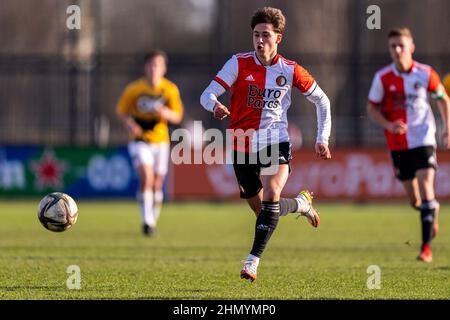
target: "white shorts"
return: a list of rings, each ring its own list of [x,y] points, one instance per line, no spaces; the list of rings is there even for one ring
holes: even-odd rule
[[[141,165],[148,165],[152,166],[155,173],[159,175],[166,175],[168,170],[169,151],[170,147],[168,143],[153,144],[142,141],[133,141],[128,144],[128,151],[132,160],[134,167],[137,168]]]

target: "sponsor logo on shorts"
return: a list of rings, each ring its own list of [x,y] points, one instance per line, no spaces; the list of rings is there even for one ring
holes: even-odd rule
[[[437,163],[436,159],[434,155],[430,156],[428,159],[428,163],[431,165],[436,165]]]

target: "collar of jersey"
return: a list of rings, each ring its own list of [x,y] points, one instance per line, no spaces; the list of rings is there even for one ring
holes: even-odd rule
[[[411,69],[406,72],[401,72],[396,68],[395,63],[392,63],[392,68],[395,75],[398,76],[411,74],[416,68],[416,63],[414,59],[412,62]]]
[[[152,86],[148,80],[144,75],[141,79],[145,85],[153,91],[160,89],[163,85],[163,83],[165,79],[164,77],[162,78],[157,86]]]
[[[268,66],[264,66],[259,59],[256,54],[256,51],[253,51],[253,57],[256,64],[264,67],[268,67]],[[280,56],[277,52],[277,54],[273,59],[270,65],[269,66],[271,66],[275,65],[278,61],[280,57]]]

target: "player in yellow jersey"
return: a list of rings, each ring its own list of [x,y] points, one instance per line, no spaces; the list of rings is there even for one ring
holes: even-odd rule
[[[176,85],[164,77],[167,70],[167,55],[161,51],[157,51],[147,54],[144,62],[144,76],[129,84],[123,92],[117,105],[117,112],[129,132],[130,138],[128,150],[139,176],[140,182],[137,198],[140,206],[142,219],[143,231],[145,235],[154,235],[161,208],[163,197],[162,189],[164,178],[167,173],[170,144],[168,124],[179,124],[183,116],[183,107],[179,91]]]

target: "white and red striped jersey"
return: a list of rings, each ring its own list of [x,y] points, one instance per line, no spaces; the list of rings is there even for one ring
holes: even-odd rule
[[[393,63],[380,70],[376,73],[372,83],[368,98],[370,102],[381,107],[381,112],[386,119],[390,121],[402,120],[407,126],[407,130],[405,134],[394,134],[384,129],[384,131],[388,146],[390,150],[404,150],[424,146],[436,146],[436,140],[435,136],[436,128],[435,120],[428,99],[428,92],[436,92],[441,82],[439,76],[430,66],[414,61],[410,71],[406,73],[400,73]]]
[[[201,103],[207,110],[212,111],[217,100],[216,98],[231,88],[230,115],[230,123],[229,128],[234,130],[239,129],[261,131],[261,129],[276,130],[280,142],[289,141],[288,130],[287,111],[291,104],[291,93],[292,87],[298,88],[308,99],[316,104],[318,119],[318,133],[317,142],[328,143],[331,127],[331,121],[329,101],[312,76],[305,69],[295,62],[286,59],[278,54],[270,66],[262,65],[254,52],[234,54],[226,63],[203,94],[201,98]],[[218,83],[223,89],[214,88],[214,82]]]

